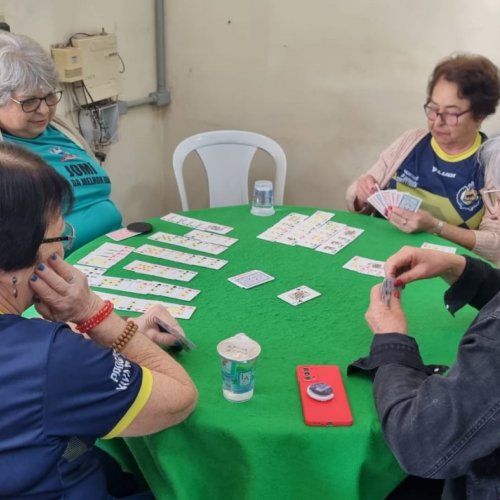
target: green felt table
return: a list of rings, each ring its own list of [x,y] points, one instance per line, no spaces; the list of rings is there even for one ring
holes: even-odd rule
[[[292,211],[309,215],[317,209],[310,207],[278,207],[274,216],[260,217],[250,215],[247,205],[192,211],[184,215],[235,227],[228,235],[240,240],[218,257],[229,261],[221,270],[198,268],[132,254],[108,271],[106,275],[149,279],[153,278],[126,272],[122,266],[136,258],[198,271],[192,282],[180,284],[202,290],[191,303],[198,308],[190,320],[179,320],[187,334],[197,345],[197,350],[177,355],[179,360],[193,378],[199,390],[199,403],[193,414],[181,424],[151,436],[106,442],[102,445],[130,467],[134,460],[158,499],[194,500],[201,499],[304,499],[312,497],[330,499],[383,499],[405,476],[385,444],[373,402],[371,381],[361,376],[345,376],[347,364],[368,352],[372,336],[364,320],[371,287],[382,279],[342,269],[343,264],[356,255],[383,261],[403,245],[419,246],[426,241],[445,245],[445,241],[428,234],[405,235],[385,220],[336,210],[333,220],[364,229],[362,236],[333,256],[309,249],[259,240],[256,236]],[[410,334],[418,339],[425,362],[451,364],[459,339],[475,315],[474,309],[467,307],[453,317],[443,307],[444,282],[437,279],[410,284],[403,292],[403,300],[408,316]],[[304,425],[294,369],[300,364],[335,364],[341,367],[354,419],[352,427],[311,427]],[[263,352],[257,362],[255,395],[249,402],[230,403],[222,397],[220,364],[216,348],[218,341],[242,331],[260,343]],[[260,269],[274,276],[276,280],[248,290],[242,289],[229,282],[226,278],[253,269]],[[277,294],[304,284],[320,292],[321,296],[295,307],[277,298]],[[184,234],[191,229],[158,219],[151,220],[156,231]],[[102,237],[72,254],[67,260],[74,262],[109,239]],[[124,240],[123,244],[138,246],[150,241],[143,235]]]

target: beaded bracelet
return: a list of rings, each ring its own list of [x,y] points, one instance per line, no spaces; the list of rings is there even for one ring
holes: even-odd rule
[[[83,322],[76,325],[77,330],[81,332],[81,333],[85,333],[91,330],[101,323],[102,321],[110,315],[114,307],[111,301],[106,300],[103,306],[100,311],[93,316],[87,320]]]
[[[132,321],[127,321],[127,325],[121,335],[112,343],[112,347],[116,352],[120,352],[122,350],[135,334],[139,328],[137,324]]]

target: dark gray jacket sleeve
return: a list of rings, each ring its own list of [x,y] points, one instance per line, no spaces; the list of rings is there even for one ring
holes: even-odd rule
[[[439,367],[426,367],[421,359],[417,344],[413,338],[397,333],[375,335],[369,356],[358,360],[349,367],[349,372],[360,371],[370,372],[374,377],[374,395],[385,438],[402,467],[409,473],[424,477],[445,478],[460,476],[466,472],[474,461],[491,453],[500,447],[500,382],[500,297],[494,294],[500,289],[500,278],[498,272],[480,261],[468,259],[466,269],[461,277],[446,294],[446,302],[452,312],[468,302],[483,309],[464,336],[460,344],[456,361],[448,373],[443,376]]]

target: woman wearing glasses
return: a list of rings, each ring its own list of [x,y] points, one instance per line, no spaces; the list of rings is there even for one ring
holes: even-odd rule
[[[140,317],[127,321],[116,315],[110,302],[105,302],[88,288],[85,275],[64,261],[63,247],[71,242],[74,234],[61,217],[71,205],[73,196],[70,184],[35,154],[12,144],[0,143],[0,377],[2,381],[0,385],[0,498],[51,498],[108,500],[115,497],[108,489],[100,454],[94,447],[95,439],[119,436],[140,436],[159,431],[182,421],[190,414],[196,403],[197,391],[187,373],[173,358],[151,341],[173,344],[176,338],[159,331],[152,317],[160,316],[169,324],[179,330],[179,326],[163,307],[156,306]],[[34,303],[44,319],[28,319],[20,315]],[[128,499],[154,499],[150,492],[126,493]],[[86,337],[68,328],[67,321],[73,322]]]
[[[477,151],[486,138],[479,130],[484,119],[495,112],[500,96],[499,70],[489,59],[478,55],[459,54],[443,60],[435,68],[429,80],[424,111],[427,118],[427,128],[407,131],[382,153],[377,161],[368,172],[357,179],[347,190],[347,206],[352,211],[369,214],[373,212],[367,198],[378,189],[394,189],[412,194],[422,199],[419,211],[413,212],[397,207],[389,207],[386,214],[391,223],[403,231],[409,233],[428,231],[470,249],[495,263],[500,264],[500,221],[486,211],[480,193],[483,188],[491,189],[500,186],[492,184],[488,171],[484,172],[477,159]]]
[[[66,218],[76,229],[75,249],[101,235],[120,227],[122,219],[120,212],[110,198],[111,186],[109,176],[96,159],[85,141],[68,122],[55,114],[63,92],[58,88],[58,75],[50,57],[39,44],[25,36],[0,31],[0,140],[18,144],[36,153],[70,182],[73,189],[75,201],[72,212]]]

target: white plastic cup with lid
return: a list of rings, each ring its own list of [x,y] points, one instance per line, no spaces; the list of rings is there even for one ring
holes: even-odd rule
[[[266,216],[275,214],[274,206],[273,185],[271,181],[267,180],[256,180],[254,186],[251,214],[262,216]]]
[[[222,380],[222,389],[224,398],[232,402],[243,402],[252,398],[255,385],[255,367],[257,359],[261,351],[260,345],[255,341],[243,333],[239,333],[231,337],[220,342],[217,346],[217,350],[221,358]]]

